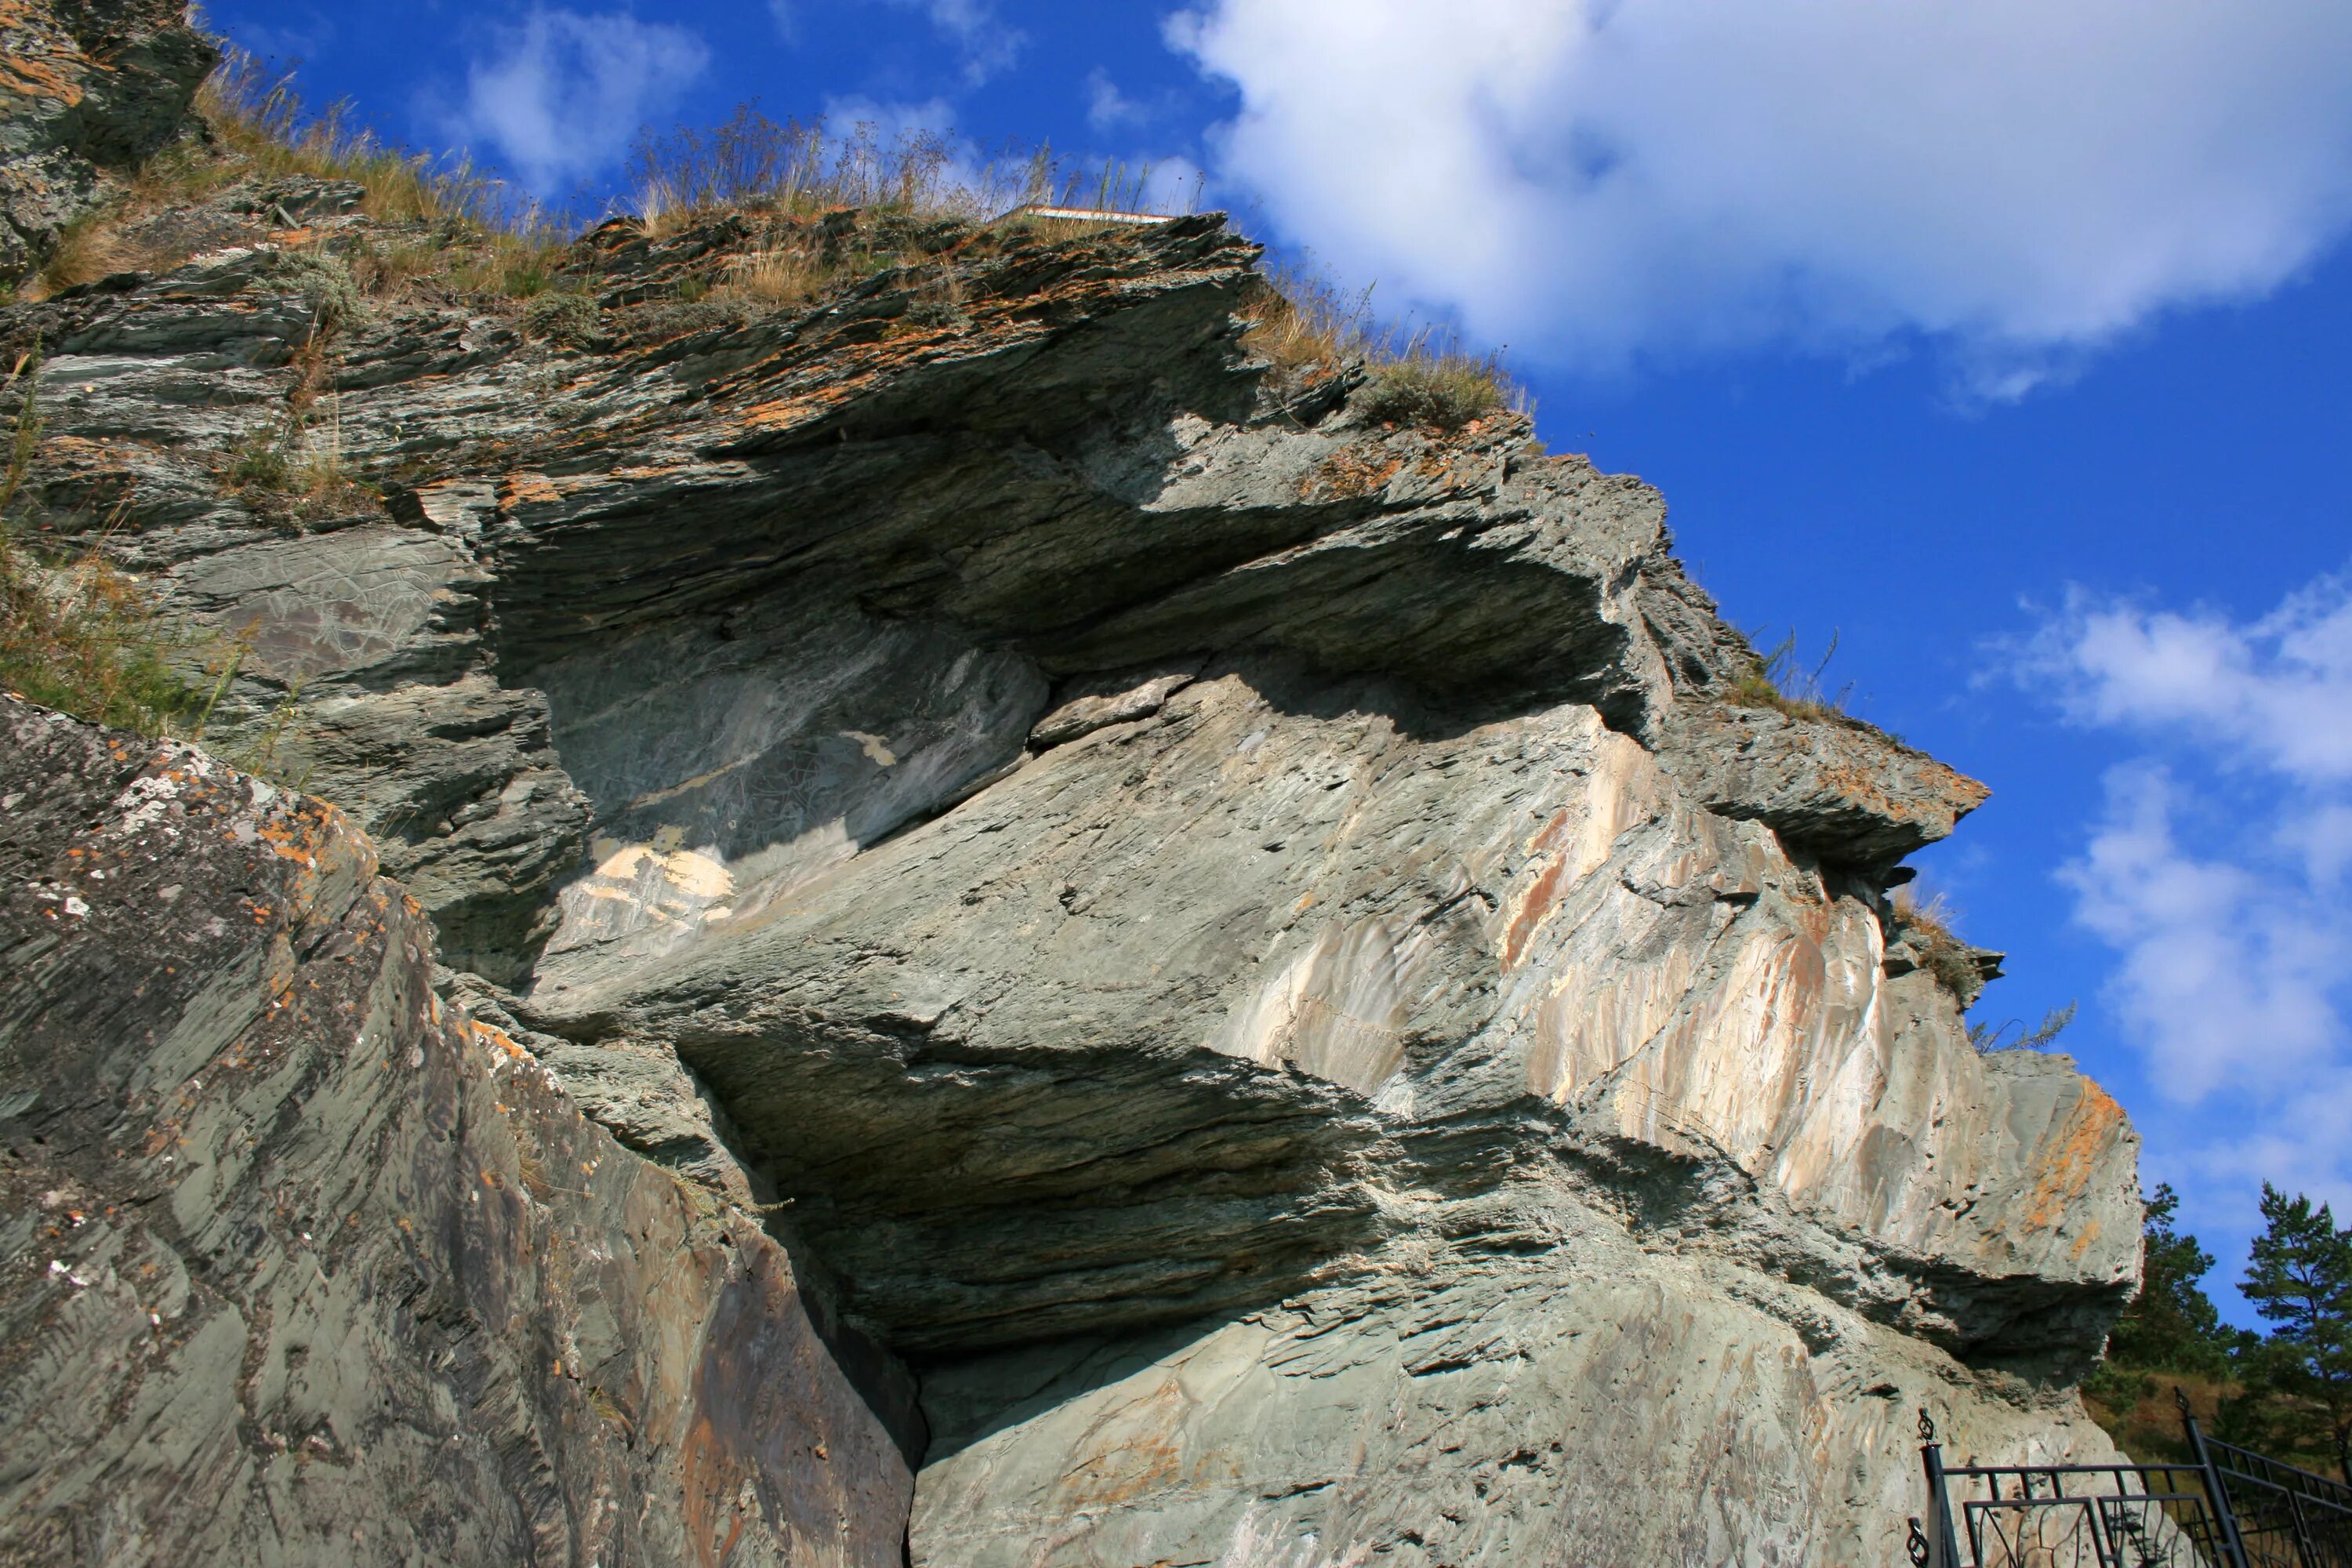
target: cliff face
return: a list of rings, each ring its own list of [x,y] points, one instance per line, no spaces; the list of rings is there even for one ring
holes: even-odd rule
[[[277,762],[352,814],[415,906],[353,868],[309,921],[375,923],[404,1046],[274,1020],[337,1086],[321,1109],[398,1149],[398,1195],[334,1200],[355,1263],[317,1271],[337,1322],[404,1322],[391,1287],[332,1309],[336,1279],[446,1269],[472,1357],[512,1384],[499,1432],[374,1494],[499,1497],[536,1561],[593,1557],[600,1495],[631,1498],[644,1561],[690,1561],[737,1500],[778,1540],[904,1529],[917,1563],[1889,1562],[1916,1510],[1915,1408],[1973,1453],[2106,1455],[2070,1390],[2137,1275],[2136,1140],[2116,1105],[2059,1057],[1982,1054],[1884,897],[1897,863],[1983,799],[1981,786],[1863,726],[1731,702],[1750,655],[1674,563],[1654,491],[1538,449],[1509,414],[1444,434],[1370,418],[1356,371],[1294,375],[1244,346],[1255,251],[1215,217],[1060,234],[860,215],[595,230],[565,264],[590,300],[565,318],[428,286],[364,301],[319,279],[419,237],[353,216],[355,188],[288,181],[214,198],[204,254],[6,313],[11,340],[38,342],[47,442],[19,524],[60,537],[120,512],[110,544],[187,623],[246,641],[217,734],[283,728]],[[163,1125],[157,1099],[264,1026],[207,1002],[203,1060],[129,972],[67,992],[30,966],[0,1009],[123,1065],[72,1102],[91,1128]],[[131,932],[188,980],[267,1008],[270,931],[179,858],[236,854],[217,833],[146,847],[180,901],[118,903],[71,926],[12,871],[24,942]],[[9,843],[46,868],[162,761],[20,712],[10,776],[82,778],[80,797]],[[281,1140],[359,1138],[274,1111],[201,1163],[92,1171],[92,1191],[166,1190],[189,1233],[244,1213],[220,1161],[275,1171]],[[289,1467],[249,1370],[213,1387],[215,1458],[141,1460],[178,1487]],[[236,456],[286,432],[294,407],[373,486],[287,500],[236,480]],[[814,303],[763,310],[688,302],[779,247],[841,264]],[[634,1398],[544,1352],[591,1321]],[[47,1459],[9,1495],[24,1518],[85,1518]],[[128,1463],[129,1416],[77,1436],[76,1477]],[[383,1443],[383,1418],[320,1396],[330,1444]],[[172,948],[180,910],[226,920],[237,946]],[[42,1276],[10,1334],[87,1298]],[[304,1292],[302,1253],[257,1232],[241,1243]],[[462,1157],[438,1137],[457,1102],[497,1150]],[[458,1405],[496,1380],[425,1360]],[[522,1255],[541,1258],[528,1310],[503,1305]],[[816,1431],[835,1468],[811,1472],[784,1430]],[[425,923],[450,969],[426,997]],[[433,1213],[438,1252],[400,1227]]]
[[[0,697],[0,1047],[6,1259],[0,1267],[0,1558],[14,1563],[898,1563],[910,1472],[811,1323],[786,1254],[752,1223],[614,1143],[509,1037],[434,997],[429,925],[339,811],[236,773],[194,748],[93,729]]]
[[[68,226],[101,204],[111,177],[130,172],[182,132],[197,87],[220,58],[215,45],[188,25],[179,0],[0,0],[0,285],[13,285],[45,261]]]

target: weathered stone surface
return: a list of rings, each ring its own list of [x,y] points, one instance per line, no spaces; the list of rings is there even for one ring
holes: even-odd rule
[[[1661,751],[1663,763],[1695,798],[1725,816],[1763,821],[1786,843],[1826,860],[1851,865],[1886,865],[1949,835],[1959,819],[1989,797],[1987,787],[1864,724],[1837,718],[1808,719],[1761,707],[1686,701],[1673,709]]]
[[[127,170],[182,132],[195,89],[219,57],[214,46],[188,25],[181,0],[0,0],[0,284],[13,284],[45,261],[63,228],[104,198],[106,173]]]
[[[0,1212],[6,1215],[0,1271],[0,1557],[22,1563],[898,1563],[909,1472],[812,1326],[789,1259],[758,1226],[617,1146],[514,1040],[434,997],[428,926],[337,811],[233,772],[194,749],[87,727],[0,698]]]
[[[1188,1562],[1310,1568],[1362,1563],[1880,1563],[1903,1561],[1900,1520],[1918,1507],[1915,1410],[1932,1405],[1958,1452],[2000,1452],[2055,1462],[2095,1462],[2112,1453],[2103,1432],[2062,1402],[2000,1398],[1915,1342],[1864,1323],[1807,1292],[1744,1270],[1629,1247],[1619,1227],[1569,1206],[1524,1216],[1513,1247],[1445,1262],[1406,1257],[1373,1278],[1188,1336],[1037,1347],[932,1373],[925,1384],[938,1434],[916,1502],[913,1562],[983,1568]]]
[[[37,382],[53,436],[26,489],[25,524],[70,534],[119,508],[109,546],[191,624],[250,644],[216,734],[232,745],[287,715],[283,764],[352,810],[440,931],[452,995],[524,1047],[631,1153],[772,1221],[871,1408],[922,1465],[909,1541],[920,1563],[1890,1562],[1912,1501],[1914,1405],[1979,1452],[2102,1457],[2071,1388],[2137,1276],[2136,1139],[2117,1108],[2061,1057],[1984,1056],[1883,895],[1901,856],[1951,831],[1982,787],[1867,728],[1727,703],[1755,655],[1675,563],[1654,490],[1535,448],[1525,419],[1501,413],[1445,434],[1370,420],[1351,399],[1361,374],[1272,374],[1242,342],[1256,251],[1213,216],[1058,237],[845,212],[805,222],[735,214],[652,237],[617,222],[584,237],[569,263],[597,323],[559,343],[526,335],[511,306],[429,289],[324,321],[289,249],[352,254],[386,237],[336,194],[241,187],[188,218],[205,255],[0,319],[8,340],[46,345]],[[274,430],[315,361],[348,467],[383,491],[301,514],[226,481],[232,452]],[[782,243],[861,261],[805,308],[680,308],[743,253]]]

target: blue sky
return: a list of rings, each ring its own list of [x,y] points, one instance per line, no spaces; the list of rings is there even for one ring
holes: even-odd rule
[[[2130,1107],[2147,1136],[2146,1175],[2182,1189],[2185,1217],[2236,1275],[2263,1178],[2352,1205],[2352,8],[2275,0],[2218,7],[2004,0],[1932,9],[1823,0],[1727,7],[1695,0],[1194,0],[1191,7],[996,0],[643,0],[632,6],[232,0],[212,22],[412,145],[464,149],[550,198],[611,195],[635,127],[717,121],[749,97],[776,116],[823,112],[1145,163],[1386,304],[1509,348],[1549,443],[1661,486],[1685,556],[1736,623],[1815,651],[1838,637],[1828,685],[1853,683],[1855,710],[1992,784],[1992,803],[1918,862],[1971,938],[2011,955],[1977,1016],[2028,1020],[2079,997],[2067,1047]]]

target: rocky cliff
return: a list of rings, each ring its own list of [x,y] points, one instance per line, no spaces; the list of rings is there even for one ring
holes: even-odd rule
[[[341,812],[228,773],[198,753],[10,712],[5,1069],[11,1236],[0,1519],[77,1561],[209,1561],[221,1542],[286,1561],[599,1561],[910,1560],[920,1564],[1890,1563],[1916,1509],[1916,1408],[1973,1453],[2105,1456],[2071,1389],[2137,1278],[2136,1139],[2116,1104],[2059,1056],[1977,1053],[1961,1021],[1991,955],[1933,963],[1885,891],[1985,791],[1864,725],[1753,698],[1753,655],[1675,563],[1655,492],[1542,448],[1502,411],[1446,431],[1377,416],[1361,367],[1274,365],[1252,349],[1255,248],[1214,216],[1125,228],[745,213],[586,234],[529,306],[386,266],[465,234],[365,217],[356,185],[246,179],[137,236],[153,263],[5,313],[47,431],[15,522],[56,541],[89,533],[157,589],[189,644],[242,648],[209,733],[217,749],[268,730],[273,765]],[[256,484],[247,454],[332,441],[331,483]],[[728,281],[782,254],[819,272],[807,301],[749,300]]]

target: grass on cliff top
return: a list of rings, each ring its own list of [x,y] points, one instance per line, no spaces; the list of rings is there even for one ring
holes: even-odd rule
[[[43,299],[118,271],[176,263],[185,258],[182,245],[136,237],[142,226],[194,205],[243,179],[268,181],[294,176],[353,182],[365,190],[357,211],[385,225],[435,226],[428,238],[370,253],[360,270],[370,292],[383,292],[414,276],[446,275],[461,286],[493,291],[533,292],[571,238],[534,207],[508,201],[502,184],[461,160],[440,160],[389,143],[357,121],[351,104],[339,101],[315,116],[307,110],[290,72],[274,71],[247,51],[225,45],[220,64],[195,94],[194,112],[201,131],[158,153],[106,204],[68,226],[48,260],[22,291],[28,300]]]
[[[1940,892],[1922,904],[1909,889],[1900,889],[1892,896],[1886,933],[1891,942],[1900,934],[1916,938],[1920,951],[1920,965],[1946,990],[1958,998],[1979,987],[1973,946],[1957,932],[1957,913]],[[2039,1026],[2030,1029],[2021,1020],[2011,1019],[1997,1024],[1970,1022],[1967,1029],[1969,1043],[1983,1054],[2010,1050],[2042,1050],[2051,1047],[2077,1014],[2077,1004],[2071,1002],[2046,1014]]]
[[[1921,948],[1921,964],[1938,983],[1955,994],[1965,994],[1977,977],[1969,946],[1954,930],[1956,915],[1941,893],[1923,904],[1906,889],[1894,893],[1891,901],[1893,930],[1916,935]]]
[[[373,243],[348,261],[362,293],[384,298],[422,279],[464,292],[526,299],[583,284],[562,275],[580,259],[570,239],[581,224],[512,199],[501,184],[463,160],[443,161],[392,144],[358,121],[348,102],[309,114],[289,72],[273,72],[248,52],[225,46],[222,62],[196,95],[203,133],[161,153],[109,205],[73,226],[26,293],[37,300],[120,270],[175,263],[166,242],[134,238],[156,221],[247,177],[348,180],[364,188],[362,215],[410,233]],[[986,226],[998,221],[1056,237],[1100,226],[1025,216],[1020,209],[1041,205],[1108,211],[1167,212],[1150,166],[1074,167],[1045,146],[987,156],[939,132],[915,130],[888,138],[869,122],[838,134],[821,119],[774,121],[747,103],[720,126],[640,133],[627,166],[635,223],[651,238],[715,215],[741,212],[803,218],[845,208]],[[1360,366],[1367,374],[1355,405],[1374,419],[1452,432],[1504,409],[1532,410],[1495,354],[1474,353],[1450,334],[1381,324],[1370,311],[1370,290],[1351,297],[1300,268],[1275,268],[1249,305],[1246,344],[1298,384]],[[785,243],[733,260],[709,284],[713,305],[755,311],[805,303],[852,276],[906,258]],[[576,338],[579,323],[557,316],[543,322]]]
[[[1532,414],[1532,400],[1506,373],[1499,353],[1473,353],[1454,336],[1425,327],[1412,332],[1378,320],[1371,308],[1371,289],[1352,295],[1302,267],[1278,267],[1266,273],[1264,289],[1245,308],[1244,347],[1273,363],[1277,374],[1300,382],[1320,379],[1360,363],[1367,370],[1368,384],[1356,395],[1356,406],[1375,420],[1454,431],[1489,415],[1508,410]]]
[[[1756,654],[1750,666],[1723,694],[1728,700],[1744,706],[1768,708],[1791,717],[1808,720],[1850,720],[1848,707],[1853,690],[1852,684],[1832,690],[1822,680],[1839,644],[1834,632],[1822,658],[1809,668],[1798,658],[1796,636],[1793,631],[1770,649]]]

